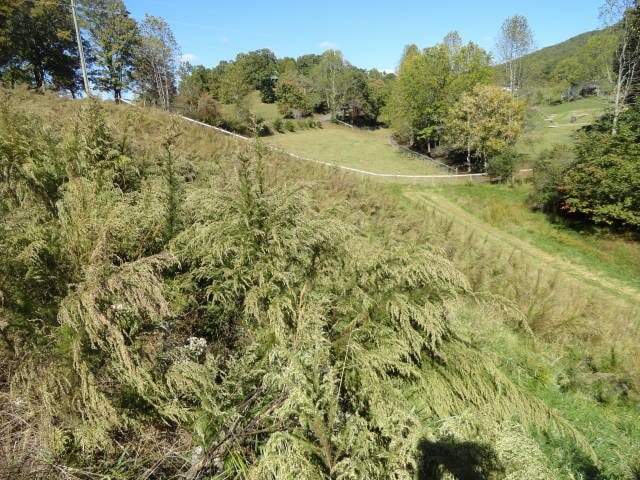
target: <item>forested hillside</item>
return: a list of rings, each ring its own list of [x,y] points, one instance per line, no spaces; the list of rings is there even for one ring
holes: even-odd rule
[[[611,29],[605,29],[583,33],[558,44],[540,49],[524,57],[523,62],[530,78],[530,85],[552,85],[560,83],[581,82],[600,82],[611,81],[613,77],[612,67],[613,57],[612,53],[615,47],[615,36]]]

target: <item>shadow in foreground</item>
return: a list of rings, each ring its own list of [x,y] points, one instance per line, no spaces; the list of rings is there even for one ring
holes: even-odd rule
[[[434,442],[423,439],[419,445],[420,460],[418,467],[418,480],[442,480],[446,471],[457,480],[497,480],[504,477],[504,472],[498,460],[495,452],[489,447],[480,443],[468,442],[460,442],[450,439],[444,439]]]

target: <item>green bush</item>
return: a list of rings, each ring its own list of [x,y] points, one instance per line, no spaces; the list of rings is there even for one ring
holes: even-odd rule
[[[487,167],[487,172],[489,176],[497,179],[501,182],[505,182],[512,179],[513,175],[515,172],[516,168],[520,162],[520,155],[512,150],[508,150],[489,159]]]
[[[285,120],[284,123],[284,129],[289,132],[294,132],[295,130],[295,123],[289,120]]]
[[[284,133],[283,124],[283,120],[280,118],[276,118],[272,123],[274,130],[280,133]]]
[[[574,154],[572,148],[562,144],[558,144],[540,153],[533,165],[533,191],[529,199],[531,206],[534,210],[540,210],[544,212],[554,214],[558,213],[562,202],[561,192],[559,188],[563,173],[569,163],[573,160]]]
[[[632,230],[640,230],[640,169],[637,162],[640,157],[640,105],[636,104],[630,107],[619,116],[617,135],[611,133],[613,120],[611,116],[604,116],[596,123],[581,130],[577,138],[576,147],[576,159],[565,171],[559,186],[562,191],[562,201],[561,210],[567,214],[585,218],[594,223]]]

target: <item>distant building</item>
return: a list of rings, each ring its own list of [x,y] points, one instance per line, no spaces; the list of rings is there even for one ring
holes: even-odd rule
[[[573,83],[573,81],[564,93],[560,96],[563,101],[571,101],[576,100],[580,98],[591,96],[595,96],[600,95],[600,90],[598,85],[592,82]]]

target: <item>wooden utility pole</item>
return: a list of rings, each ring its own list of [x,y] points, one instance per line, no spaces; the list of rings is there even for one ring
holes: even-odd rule
[[[85,92],[87,96],[91,96],[88,80],[85,60],[80,32],[78,25],[75,7],[74,0],[70,0],[70,2],[73,18],[75,29],[82,72]]]

